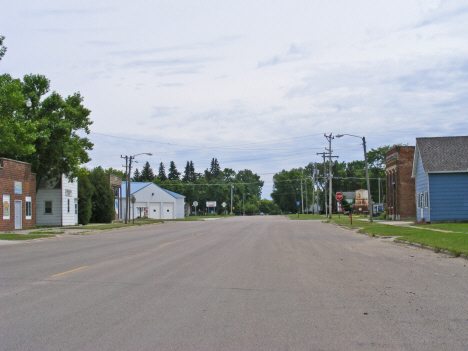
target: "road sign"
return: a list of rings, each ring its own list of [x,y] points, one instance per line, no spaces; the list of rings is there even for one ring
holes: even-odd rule
[[[193,206],[197,207],[198,206],[198,202],[196,201],[194,201],[193,204]]]
[[[298,207],[300,205],[300,201],[297,201],[296,204]]]
[[[336,193],[335,197],[337,201],[341,201],[343,198],[343,197],[342,193],[338,193],[340,192]]]
[[[224,202],[222,204],[223,209],[224,208],[225,208],[227,204]]]

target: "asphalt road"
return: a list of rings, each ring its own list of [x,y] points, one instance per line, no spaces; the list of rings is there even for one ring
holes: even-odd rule
[[[468,350],[468,261],[458,258],[440,257],[434,253],[385,242],[317,221],[291,221],[280,217],[265,216],[261,217],[241,217],[205,222],[173,222],[144,227],[0,246],[0,350]]]

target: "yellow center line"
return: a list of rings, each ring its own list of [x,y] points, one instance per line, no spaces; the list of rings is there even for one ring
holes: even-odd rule
[[[182,241],[184,241],[190,238],[190,237],[188,238],[181,239],[174,241],[165,243],[158,246],[156,247],[159,248],[169,245]],[[203,234],[204,233],[200,233],[196,234],[192,234],[192,236],[195,236]]]
[[[69,273],[73,272],[86,268],[90,267],[88,266],[84,266],[79,268],[78,268],[68,271],[61,273],[51,276],[51,277],[55,277],[63,275]]]

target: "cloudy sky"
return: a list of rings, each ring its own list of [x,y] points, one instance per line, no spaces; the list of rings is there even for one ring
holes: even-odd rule
[[[8,50],[0,65],[0,73],[8,73],[19,78],[28,73],[43,74],[51,80],[51,88],[64,96],[80,91],[85,98],[84,105],[91,110],[92,125],[90,138],[95,144],[88,167],[122,168],[121,155],[151,152],[153,156],[138,156],[139,166],[148,160],[156,172],[160,161],[168,167],[173,160],[182,173],[187,160],[193,160],[197,173],[207,169],[212,158],[216,156],[222,168],[249,169],[259,174],[265,182],[263,197],[269,198],[273,173],[322,161],[316,154],[329,145],[323,134],[354,134],[366,137],[368,149],[398,143],[414,145],[416,137],[467,135],[468,85],[468,3],[464,1],[412,0],[386,0],[321,1],[311,0],[243,1],[186,0],[160,1],[36,1],[5,1],[0,12],[0,35],[4,35]],[[363,159],[362,145],[356,137],[333,139],[332,148],[340,161]]]

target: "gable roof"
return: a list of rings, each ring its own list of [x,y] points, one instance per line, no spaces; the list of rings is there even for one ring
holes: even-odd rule
[[[156,184],[151,182],[130,182],[130,193],[131,195],[139,191],[148,186],[154,185],[170,195],[176,198],[185,198],[185,196],[176,193],[165,189],[160,187]],[[126,181],[122,181],[122,188],[123,193],[126,186]]]
[[[415,176],[418,162],[418,156],[420,156],[422,162],[424,173],[443,172],[468,172],[468,136],[457,136],[455,137],[438,137],[416,138],[416,146],[413,165],[413,176]]]

